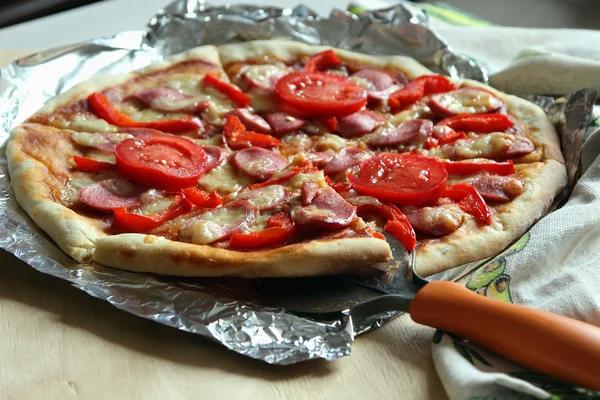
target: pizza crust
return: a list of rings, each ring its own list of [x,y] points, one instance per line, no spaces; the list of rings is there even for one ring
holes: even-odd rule
[[[417,270],[420,275],[427,276],[438,273],[453,267],[494,256],[520,237],[538,220],[546,213],[556,195],[565,187],[567,181],[565,166],[555,160],[548,160],[542,163],[537,163],[524,166],[517,166],[517,174],[525,183],[525,191],[520,195],[507,204],[493,207],[493,221],[491,226],[480,226],[471,215],[465,214],[463,223],[455,232],[438,239],[431,239],[421,243],[417,251]]]
[[[432,71],[428,69],[413,59],[405,56],[375,56],[324,46],[314,46],[289,40],[261,40],[249,42],[223,45],[218,47],[222,64],[226,67],[229,63],[260,59],[266,57],[286,62],[305,58],[331,48],[341,60],[347,63],[351,63],[403,72],[408,78],[413,79],[421,75],[432,74]]]

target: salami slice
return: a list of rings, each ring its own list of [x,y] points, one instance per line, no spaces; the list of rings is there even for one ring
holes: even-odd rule
[[[334,174],[345,171],[346,169],[350,168],[359,164],[370,157],[369,153],[364,150],[359,148],[354,147],[352,148],[345,148],[339,153],[328,163],[324,169],[325,174]]]
[[[435,237],[447,235],[457,230],[462,225],[464,213],[457,204],[452,203],[433,207],[402,207],[401,210],[406,216],[411,226],[419,233],[426,236]]]
[[[251,65],[245,67],[242,74],[250,86],[269,91],[274,91],[276,81],[287,73],[288,69],[282,62],[281,64],[273,64]]]
[[[274,135],[280,136],[289,133],[294,132],[302,128],[306,122],[305,120],[295,117],[289,115],[285,113],[277,112],[273,113],[266,113],[265,118],[271,127]]]
[[[382,91],[386,89],[391,86],[394,82],[393,78],[387,72],[373,68],[365,68],[353,74],[352,76],[357,77],[364,79],[368,81],[372,84],[375,91]]]
[[[334,158],[335,154],[333,151],[327,151],[323,152],[319,152],[311,153],[306,156],[306,159],[312,163],[315,166],[319,168],[323,168]]]
[[[245,127],[249,130],[261,133],[270,134],[272,133],[272,128],[266,120],[260,116],[244,108],[237,108],[232,110],[230,114],[237,116]]]
[[[141,89],[134,94],[135,98],[148,107],[161,112],[179,112],[194,113],[202,110],[207,107],[207,100],[200,101],[189,96],[183,94],[174,89],[166,87],[151,87],[153,88]]]
[[[186,222],[179,230],[179,236],[180,240],[202,245],[208,244],[228,239],[231,235],[244,229],[251,224],[258,218],[259,212],[258,208],[250,201],[244,199],[233,201],[224,206],[205,213]]]
[[[202,146],[202,148],[205,152],[207,157],[207,163],[206,172],[207,172],[221,164],[222,159],[223,161],[224,154],[218,146],[206,145]]]
[[[111,213],[114,208],[124,207],[128,209],[139,207],[142,203],[142,195],[146,189],[143,187],[132,183],[126,180],[118,178],[111,178],[84,187],[78,192],[78,196],[82,203],[99,211]]]
[[[252,190],[246,190],[241,192],[236,198],[236,200],[244,199],[253,203],[261,211],[270,211],[276,208],[286,200],[288,196],[283,186],[275,184]]]
[[[509,147],[503,152],[502,156],[506,158],[514,158],[526,155],[534,151],[535,147],[534,143],[528,138],[525,136],[517,135],[513,135],[515,139]]]
[[[303,205],[307,205],[311,203],[314,199],[318,191],[319,187],[320,186],[316,183],[311,181],[304,181],[301,188],[301,193],[302,203]]]
[[[424,137],[429,136],[433,129],[433,124],[431,120],[418,119],[407,121],[397,126],[387,127],[376,132],[364,140],[371,146],[389,146],[405,144],[411,141],[420,135]]]
[[[487,201],[498,202],[503,203],[511,200],[522,193],[524,189],[524,182],[520,179],[516,177],[508,176],[488,175],[490,176],[479,176],[469,180],[468,184],[476,188],[480,195]]]
[[[385,121],[382,117],[377,114],[367,110],[363,110],[344,117],[338,118],[338,122],[337,129],[341,136],[346,137],[351,137],[365,134],[371,132],[378,127],[382,125]]]
[[[245,174],[254,178],[260,181],[265,181],[269,179],[273,173],[286,167],[288,164],[287,160],[282,156],[272,151],[262,148],[256,147],[246,148],[235,153],[232,158],[233,165],[239,170]]]
[[[158,134],[164,134],[156,129],[142,128],[120,128],[119,133],[101,133],[79,132],[74,132],[72,138],[74,142],[82,146],[96,148],[108,152],[114,152],[117,144],[126,139],[134,137],[146,137]]]
[[[339,229],[348,226],[356,216],[356,208],[349,203],[333,189],[328,186],[320,187],[312,200],[309,204],[295,207],[291,212],[291,216],[298,225],[304,225],[315,226],[324,229]]]

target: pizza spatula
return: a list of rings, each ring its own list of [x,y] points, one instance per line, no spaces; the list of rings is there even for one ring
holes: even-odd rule
[[[576,320],[479,295],[469,290],[460,284],[446,281],[426,280],[418,275],[415,268],[415,256],[410,257],[399,242],[394,238],[387,236],[399,268],[394,271],[364,278],[345,276],[332,276],[311,278],[266,280],[261,284],[260,292],[266,299],[292,312],[322,320],[329,320],[339,316],[342,310],[350,310],[350,315],[355,319],[360,319],[388,311],[408,311],[415,322],[452,333],[502,355],[507,358],[554,377],[600,391],[600,328]],[[404,279],[410,267],[412,274],[412,279]]]

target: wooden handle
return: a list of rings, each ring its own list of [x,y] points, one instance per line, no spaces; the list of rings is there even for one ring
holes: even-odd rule
[[[531,368],[557,378],[600,391],[600,328],[575,320],[542,311],[481,296],[456,283],[441,281],[432,281],[419,290],[410,307],[410,315],[415,322],[450,332]]]

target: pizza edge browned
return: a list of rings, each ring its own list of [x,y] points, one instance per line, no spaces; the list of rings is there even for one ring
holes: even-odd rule
[[[386,261],[390,256],[389,246],[383,240],[372,238],[349,238],[307,242],[266,251],[240,252],[179,242],[144,234],[122,234],[109,236],[84,217],[54,201],[43,181],[44,175],[49,172],[47,166],[28,157],[20,148],[18,126],[13,133],[7,152],[12,182],[19,202],[38,225],[48,233],[64,251],[79,261],[88,261],[92,259],[105,265],[125,269],[171,275],[204,276],[230,275],[251,277],[268,276],[302,276],[335,273],[361,268],[368,264]],[[50,113],[60,107],[93,92],[125,81],[148,71],[167,67],[193,56],[201,55],[206,47],[213,51],[214,46],[207,46],[186,52],[142,70],[117,77],[98,77],[77,86],[47,103],[39,112]],[[400,70],[412,78],[431,72],[412,59],[396,56],[376,57],[339,50],[335,51],[346,60],[354,59],[364,64]],[[548,177],[550,185],[534,186],[542,198],[538,203],[539,216],[528,223],[527,227],[543,214],[546,208],[541,206],[552,201],[564,180],[564,166],[561,174]],[[420,254],[419,265],[432,273],[461,264],[464,257],[458,251],[453,263],[441,262],[434,257],[425,258]],[[486,245],[495,252],[520,236],[521,229],[510,229],[510,238],[502,232],[502,240],[497,240],[490,234],[490,243],[505,243],[502,247]],[[554,130],[544,114],[539,116],[542,134],[541,141],[552,137]],[[156,256],[158,252],[169,261],[158,267],[149,254]],[[530,206],[522,203],[513,214],[529,215]],[[475,235],[471,231],[462,239],[448,235],[458,243],[465,240],[465,249],[469,249],[468,240]],[[479,246],[472,246],[475,251],[461,253],[478,255],[464,262],[484,257]],[[313,54],[324,48],[299,45]],[[526,218],[507,221],[507,226],[520,225]],[[281,50],[283,43],[279,41],[266,47]],[[556,140],[549,140],[550,154],[554,154]],[[430,252],[437,252],[435,245],[426,245]],[[506,99],[506,95],[485,86]],[[286,41],[292,47],[297,48],[298,44]],[[549,167],[560,172],[560,166]],[[208,270],[200,266],[211,264]],[[221,265],[221,272],[214,270]],[[255,57],[249,51],[247,57]],[[563,159],[558,149],[558,158]],[[526,102],[529,107],[535,106]]]

